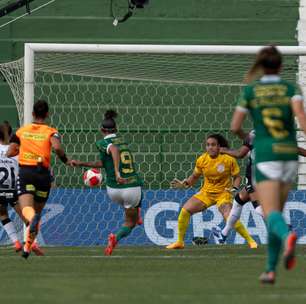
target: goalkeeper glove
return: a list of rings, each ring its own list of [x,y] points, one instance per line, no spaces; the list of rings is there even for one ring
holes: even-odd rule
[[[176,179],[173,179],[170,183],[170,184],[172,188],[181,189],[185,189],[189,187],[189,186],[186,179],[185,179],[182,181],[178,179],[174,178]]]

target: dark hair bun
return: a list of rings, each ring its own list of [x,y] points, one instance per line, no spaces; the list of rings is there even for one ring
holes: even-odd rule
[[[104,118],[107,119],[113,119],[117,117],[117,112],[113,110],[107,110],[104,115]]]

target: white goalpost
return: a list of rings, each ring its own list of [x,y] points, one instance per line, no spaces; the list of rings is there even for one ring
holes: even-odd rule
[[[69,156],[86,161],[97,159],[98,155],[94,143],[99,137],[99,127],[104,111],[110,108],[117,110],[119,131],[130,144],[144,181],[145,236],[138,227],[129,244],[148,243],[163,245],[176,237],[176,219],[179,206],[192,192],[180,192],[169,189],[169,181],[174,177],[183,178],[192,171],[196,156],[201,153],[203,140],[209,133],[220,132],[228,138],[232,146],[242,144],[229,133],[229,126],[232,113],[242,88],[244,75],[252,63],[255,55],[262,46],[200,45],[138,45],[60,44],[26,43],[23,59],[0,65],[0,70],[8,82],[15,99],[21,125],[31,122],[33,102],[40,98],[48,100],[51,107],[50,123],[58,128],[63,137],[63,143]],[[47,244],[90,245],[106,239],[107,233],[118,225],[120,211],[111,205],[103,189],[85,189],[81,179],[82,170],[66,168],[53,158],[52,165],[56,179],[49,208],[44,219],[48,224],[43,227],[43,235]],[[283,78],[299,84],[306,95],[306,46],[279,46],[284,58]],[[210,227],[221,222],[218,212],[213,209],[209,214],[193,218],[192,228],[188,233],[202,237]],[[301,158],[297,185],[298,189],[306,189],[306,162]],[[251,214],[256,224],[262,221],[247,207],[242,216],[245,223],[249,221]],[[299,145],[305,145],[305,137],[298,132]],[[62,232],[56,225],[62,221],[66,223]],[[253,230],[264,237],[264,227]],[[233,235],[233,242],[238,243],[242,240]],[[245,128],[251,128],[251,123],[247,120]],[[79,238],[79,243],[74,243],[73,238]],[[78,221],[81,227],[75,225]]]

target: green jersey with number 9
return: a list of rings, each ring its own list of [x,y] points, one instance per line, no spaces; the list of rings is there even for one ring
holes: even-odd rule
[[[112,188],[126,188],[133,187],[142,186],[143,182],[135,170],[135,168],[132,154],[131,153],[126,142],[120,137],[115,134],[111,134],[104,137],[104,139],[97,141],[96,145],[100,153],[100,158],[103,163],[104,168],[106,173],[106,185]],[[120,175],[128,180],[128,184],[118,184],[116,180],[113,159],[111,154],[108,150],[111,144],[118,146],[120,159],[119,167]]]
[[[238,103],[238,109],[242,111],[249,111],[253,121],[256,135],[254,145],[256,153],[255,159],[256,163],[268,161],[287,160],[298,160],[295,124],[291,104],[295,98],[299,99],[303,98],[296,94],[296,90],[295,86],[283,80],[277,75],[265,75],[259,80],[245,87]]]

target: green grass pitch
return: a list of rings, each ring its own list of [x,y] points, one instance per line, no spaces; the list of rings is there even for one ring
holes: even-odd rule
[[[170,303],[199,303],[203,304],[218,303],[245,303],[249,304],[258,303],[295,303],[306,303],[306,273],[305,246],[299,246],[297,253],[298,257],[298,266],[292,272],[286,272],[280,264],[277,281],[274,286],[261,286],[258,281],[258,277],[264,267],[266,247],[262,246],[254,251],[244,246],[209,246],[191,247],[178,251],[170,251],[160,247],[137,247],[123,246],[118,248],[111,257],[104,257],[102,247],[74,247],[46,248],[46,256],[42,257],[31,256],[28,260],[24,260],[9,248],[5,247],[0,249],[1,272],[0,297],[0,303],[32,303],[66,303],[80,304],[85,303],[118,303],[122,304],[137,303],[147,304]]]

